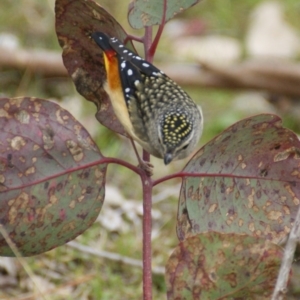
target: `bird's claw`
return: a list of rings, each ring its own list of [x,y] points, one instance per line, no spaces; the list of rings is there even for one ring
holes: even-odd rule
[[[153,170],[154,166],[149,162],[141,160],[139,163],[138,167],[145,171],[145,172],[149,178],[150,177],[153,175]]]

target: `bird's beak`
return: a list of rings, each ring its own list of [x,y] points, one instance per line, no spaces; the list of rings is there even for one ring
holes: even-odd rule
[[[173,157],[174,156],[170,153],[166,153],[164,157],[164,161],[165,165],[167,165],[172,161]]]

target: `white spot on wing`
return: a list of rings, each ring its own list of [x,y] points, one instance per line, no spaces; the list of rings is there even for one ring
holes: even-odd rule
[[[130,88],[126,88],[125,91],[127,93],[131,92],[130,91]]]
[[[142,60],[142,58],[138,56],[135,56],[135,59],[140,60]]]
[[[146,63],[141,64],[145,67],[149,67],[150,65],[147,63]]]
[[[128,69],[127,72],[128,76],[134,75],[133,74],[133,73],[132,69]]]
[[[126,67],[126,63],[123,61],[121,64],[121,68],[124,69]]]

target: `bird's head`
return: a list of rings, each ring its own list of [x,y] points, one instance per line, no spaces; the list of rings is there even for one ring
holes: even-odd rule
[[[203,120],[201,110],[196,109],[198,110],[191,112],[182,111],[178,110],[165,114],[162,119],[158,126],[158,140],[159,148],[158,150],[166,165],[170,163],[171,161],[185,158],[191,154],[196,147],[202,132]]]

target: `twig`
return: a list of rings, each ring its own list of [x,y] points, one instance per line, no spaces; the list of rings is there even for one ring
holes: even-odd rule
[[[78,243],[76,242],[72,241],[66,244],[66,245],[85,253],[91,255],[99,257],[99,258],[103,258],[122,263],[132,266],[140,268],[144,267],[143,266],[143,264],[141,260],[134,259],[129,257],[123,256],[119,254],[103,251],[96,250],[90,247]],[[152,268],[152,273],[158,275],[163,275],[164,273],[164,267],[157,266]]]
[[[152,180],[149,173],[144,170],[143,174],[141,174],[141,179],[143,187],[143,251],[143,300],[152,300],[152,241],[151,237],[152,233],[152,188],[153,190]],[[150,50],[152,43],[152,33],[153,29],[152,26],[145,26],[145,33],[143,38],[144,44],[145,53],[145,57],[149,62],[153,62],[153,55],[151,56]],[[143,159],[146,163],[150,163],[150,154],[145,150],[143,150]]]
[[[1,223],[0,226],[0,232],[16,257],[29,277],[33,283],[36,290],[38,294],[41,298],[46,300],[50,298],[40,289],[40,286],[38,282],[35,278],[35,276],[30,267],[27,263],[25,259],[24,259],[14,243],[9,236],[5,228]]]
[[[144,46],[144,50],[145,58],[146,60],[152,63],[153,61],[153,56],[150,55],[149,50],[151,48],[152,42],[152,36],[153,30],[152,26],[149,26],[145,27],[145,33],[143,37]]]
[[[167,4],[167,0],[163,0],[162,19],[155,37],[153,42],[152,42],[151,46],[148,50],[148,55],[152,60],[149,61],[152,62],[156,49],[158,45],[158,43],[160,39],[166,22]]]
[[[285,249],[283,258],[281,266],[274,291],[272,296],[272,300],[281,300],[285,299],[285,296],[287,292],[287,286],[289,278],[291,268],[297,244],[300,239],[300,209],[299,209],[296,217],[295,222],[290,233]]]

